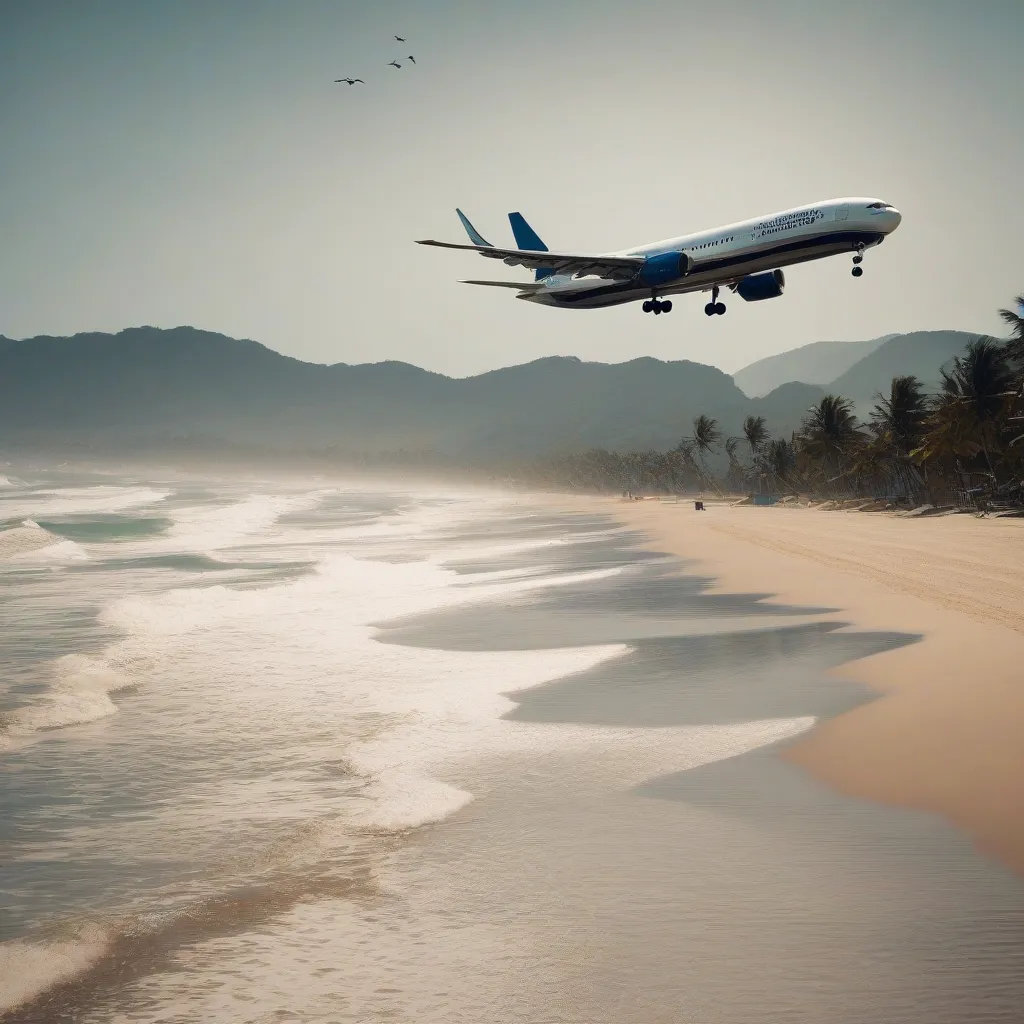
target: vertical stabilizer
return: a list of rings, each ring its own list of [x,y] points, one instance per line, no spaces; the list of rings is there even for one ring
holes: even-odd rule
[[[508,215],[517,246],[521,249],[536,252],[548,251],[548,247],[540,238],[519,212],[513,212]],[[539,281],[552,275],[554,268],[537,268],[535,278]]]

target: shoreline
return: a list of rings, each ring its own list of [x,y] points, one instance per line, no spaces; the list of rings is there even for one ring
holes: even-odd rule
[[[710,592],[757,592],[768,602],[835,608],[821,618],[842,619],[849,630],[887,629],[916,634],[919,642],[842,665],[831,674],[868,684],[880,698],[815,726],[785,749],[784,758],[845,795],[938,814],[969,835],[978,849],[1024,877],[1024,662],[1024,523],[1017,519],[983,520],[965,516],[914,519],[798,509],[738,507],[708,504],[706,512],[695,514],[692,503],[628,502],[596,498],[596,505],[624,524],[643,530],[653,547],[689,561],[715,578]]]

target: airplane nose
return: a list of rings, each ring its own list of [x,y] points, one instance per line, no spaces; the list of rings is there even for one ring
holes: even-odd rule
[[[889,223],[888,228],[889,232],[895,230],[900,224],[902,220],[902,215],[899,211],[892,207],[887,210],[887,219]]]

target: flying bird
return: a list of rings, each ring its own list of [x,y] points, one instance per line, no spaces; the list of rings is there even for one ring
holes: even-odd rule
[[[395,35],[394,38],[397,41],[402,42],[406,41],[404,38],[397,35]]]
[[[414,64],[416,64],[416,61],[414,57],[415,56],[409,55],[406,59],[410,61]]]
[[[335,83],[345,83],[351,86],[352,85],[358,83],[366,84],[361,78],[343,78],[341,79],[335,80]]]
[[[400,69],[402,65],[396,62],[397,61],[391,61],[388,66],[393,66],[396,68]]]

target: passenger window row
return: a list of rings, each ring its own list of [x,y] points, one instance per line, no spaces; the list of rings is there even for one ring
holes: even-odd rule
[[[715,245],[733,241],[736,236],[732,236],[707,242],[693,247],[695,249],[703,249]]]

